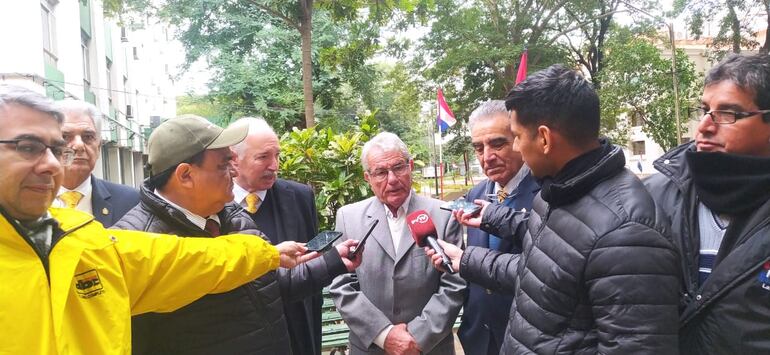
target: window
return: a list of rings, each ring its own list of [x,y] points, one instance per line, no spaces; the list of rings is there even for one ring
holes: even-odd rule
[[[48,0],[43,0],[41,3],[41,13],[42,27],[44,58],[45,62],[55,67],[58,59],[56,55],[56,23],[54,13],[54,8],[55,2]]]
[[[635,111],[631,113],[631,123],[632,127],[640,127],[644,125],[644,119],[642,114],[638,112]]]
[[[112,64],[111,60],[107,59],[106,64],[106,87],[108,95],[108,99],[110,107],[112,107],[113,99],[113,92],[112,77],[111,68]]]
[[[83,67],[82,66],[84,82],[86,87],[90,87],[91,79],[91,65],[89,45],[90,39],[86,36],[81,33],[81,48]]]
[[[645,141],[636,141],[632,142],[632,149],[633,155],[643,155],[647,152],[646,151]]]

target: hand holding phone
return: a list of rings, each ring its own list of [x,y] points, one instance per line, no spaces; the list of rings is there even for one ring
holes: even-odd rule
[[[378,219],[374,220],[374,221],[365,235],[354,249],[352,249],[348,256],[348,259],[355,259],[360,249],[361,251],[365,243],[368,238],[372,233],[374,229],[380,221]]]
[[[305,245],[308,252],[316,251],[320,253],[329,250],[334,242],[344,234],[342,232],[332,231],[323,231],[318,234]]]
[[[476,204],[470,201],[467,201],[463,196],[455,200],[447,202],[441,205],[440,208],[448,211],[463,210],[464,213],[471,215],[475,215],[481,211],[482,206]]]

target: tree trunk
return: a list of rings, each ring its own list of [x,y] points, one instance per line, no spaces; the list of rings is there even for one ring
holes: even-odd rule
[[[303,92],[304,96],[305,120],[305,124],[307,128],[315,126],[313,98],[312,73],[312,58],[311,54],[312,36],[312,14],[313,0],[300,0],[300,23],[302,66]]]
[[[741,53],[741,42],[740,23],[735,10],[733,3],[730,1],[727,2],[728,12],[728,19],[730,22],[732,33],[731,39],[732,45],[732,53]]]
[[[469,168],[468,155],[467,151],[463,151],[463,161],[465,169],[465,176],[464,182],[465,186],[469,186],[468,185],[469,176],[472,179],[471,173]]]
[[[767,35],[770,34],[770,0],[765,0],[763,1],[767,17],[767,21],[765,37],[765,42],[759,50],[759,53],[763,54],[767,54],[770,53],[770,36]]]

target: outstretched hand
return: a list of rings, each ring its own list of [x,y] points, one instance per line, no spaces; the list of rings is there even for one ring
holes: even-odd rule
[[[486,209],[490,202],[485,200],[477,199],[472,202],[483,207],[481,209],[478,213],[465,213],[463,209],[459,209],[452,211],[452,213],[456,220],[461,224],[469,227],[473,227],[477,228],[480,227],[482,221],[482,217]]]
[[[307,250],[304,243],[300,243],[292,241],[288,241],[275,245],[280,254],[280,266],[286,268],[292,268],[300,264],[318,257],[320,254],[316,252],[313,252],[305,254]]]

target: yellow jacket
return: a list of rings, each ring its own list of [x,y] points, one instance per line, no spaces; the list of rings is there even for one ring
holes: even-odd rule
[[[49,211],[59,222],[64,234],[53,246],[49,255],[47,273],[44,263],[31,246],[4,217],[0,214],[0,354],[131,354],[131,316],[147,312],[169,312],[181,307],[208,293],[226,292],[277,268],[279,263],[278,251],[267,242],[249,235],[231,235],[214,238],[187,238],[133,231],[107,230],[89,215],[74,210],[53,208]]]

